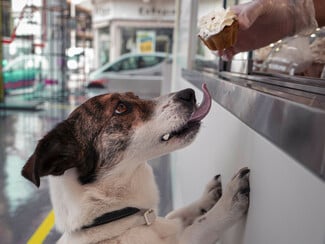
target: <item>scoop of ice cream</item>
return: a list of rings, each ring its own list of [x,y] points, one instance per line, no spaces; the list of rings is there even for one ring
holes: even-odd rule
[[[236,13],[229,9],[230,8],[226,9],[221,8],[216,10],[215,10],[201,17],[198,22],[198,26],[200,29],[199,36],[202,38],[206,39],[210,36],[214,35],[220,32],[224,29],[225,26],[231,26],[234,21],[237,18]]]

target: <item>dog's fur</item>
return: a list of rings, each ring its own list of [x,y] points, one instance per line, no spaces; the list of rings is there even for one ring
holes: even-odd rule
[[[227,186],[223,195],[221,193],[221,182],[219,176],[214,177],[207,186],[202,196],[195,202],[186,207],[171,213],[165,218],[158,217],[151,226],[143,225],[131,227],[138,214],[99,226],[82,230],[83,226],[91,224],[94,219],[103,214],[127,207],[135,207],[141,209],[156,209],[159,201],[158,192],[151,168],[146,161],[190,144],[199,130],[200,122],[188,124],[190,116],[196,109],[194,90],[188,89],[182,91],[157,98],[153,100],[143,100],[131,93],[99,95],[90,99],[73,111],[67,119],[59,124],[38,143],[35,151],[24,166],[22,174],[39,187],[40,177],[49,175],[51,198],[55,214],[57,229],[63,234],[58,243],[69,243],[154,244],[187,243],[206,244],[215,243],[220,233],[238,220],[248,210],[249,194],[248,169],[244,168],[239,171]],[[163,140],[163,136],[177,130],[169,140]]]

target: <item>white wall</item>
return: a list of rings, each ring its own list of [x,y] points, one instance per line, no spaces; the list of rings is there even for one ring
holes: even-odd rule
[[[222,243],[227,244],[313,244],[325,244],[325,183],[320,180],[283,152],[248,127],[227,111],[214,102],[211,112],[204,121],[202,129],[195,142],[187,148],[172,154],[172,173],[174,204],[175,208],[179,207],[196,199],[200,196],[205,185],[214,175],[221,173],[224,186],[239,168],[247,165],[251,170],[251,203],[247,218],[229,232],[224,238]],[[182,81],[180,86],[193,88],[189,83]],[[195,89],[197,94],[202,94],[199,90]]]

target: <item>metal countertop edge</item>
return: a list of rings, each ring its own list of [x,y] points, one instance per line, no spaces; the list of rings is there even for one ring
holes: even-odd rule
[[[230,112],[244,123],[297,161],[325,182],[325,111],[317,108],[312,107],[280,97],[261,92],[235,83],[230,81],[224,80],[215,75],[213,76],[196,71],[183,69],[182,72],[182,77],[190,83],[200,89],[203,82],[206,82],[213,100]]]

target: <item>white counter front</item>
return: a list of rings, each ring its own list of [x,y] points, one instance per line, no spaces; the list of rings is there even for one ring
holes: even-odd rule
[[[223,187],[240,167],[247,166],[251,169],[250,179],[251,185],[250,206],[248,214],[240,223],[232,228],[222,239],[220,243],[227,244],[325,244],[325,183],[277,147],[247,126],[229,112],[213,101],[211,113],[204,119],[202,128],[196,140],[193,144],[186,148],[177,152],[172,155],[172,172],[174,207],[178,208],[196,199],[201,195],[205,185],[211,177],[220,173],[222,177]],[[199,101],[203,94],[188,82],[182,81],[179,88],[191,87],[195,89]]]

